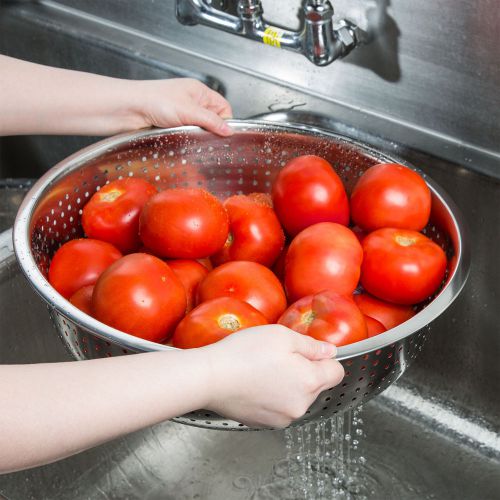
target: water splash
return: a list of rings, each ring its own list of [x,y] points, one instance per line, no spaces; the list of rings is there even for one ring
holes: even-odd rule
[[[358,408],[330,418],[322,418],[315,422],[306,424],[300,427],[287,429],[285,433],[285,441],[287,456],[288,487],[293,498],[308,500],[334,499],[351,500],[363,500],[367,498],[363,490],[362,477],[360,477],[360,468],[366,463],[366,459],[361,453],[361,444],[365,434],[363,429],[362,410]]]

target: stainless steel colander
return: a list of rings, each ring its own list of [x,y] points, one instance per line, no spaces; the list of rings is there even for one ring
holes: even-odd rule
[[[94,192],[109,181],[128,176],[142,177],[163,189],[173,187],[205,187],[222,199],[233,194],[269,190],[278,171],[293,157],[305,154],[315,154],[328,160],[343,180],[349,192],[357,178],[369,167],[381,161],[408,164],[401,159],[386,155],[344,137],[310,127],[233,120],[230,124],[236,132],[231,138],[221,138],[195,127],[184,127],[166,130],[149,130],[126,134],[104,140],[65,159],[44,175],[31,189],[20,208],[14,227],[14,245],[19,264],[34,289],[48,304],[51,315],[62,340],[74,358],[80,360],[173,348],[143,340],[116,330],[86,315],[73,306],[52,288],[46,278],[51,257],[60,245],[70,239],[82,236],[80,217],[82,208]],[[338,349],[338,356],[347,371],[341,384],[322,393],[298,423],[332,415],[354,407],[370,399],[385,389],[400,376],[422,348],[429,323],[444,311],[458,295],[467,278],[470,257],[463,221],[456,206],[441,188],[426,176],[427,182],[432,192],[432,215],[425,233],[443,247],[449,257],[448,273],[440,291],[415,317],[395,328],[378,336]],[[182,423],[217,429],[247,429],[243,425],[203,409],[174,419]]]

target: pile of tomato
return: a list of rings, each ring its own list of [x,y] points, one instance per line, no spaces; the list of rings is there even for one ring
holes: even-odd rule
[[[398,164],[379,164],[371,167],[359,178],[349,197],[340,178],[327,160],[311,155],[293,158],[277,175],[270,194],[260,193],[233,196],[221,201],[204,189],[177,188],[160,191],[146,180],[132,177],[111,182],[96,192],[84,207],[81,220],[86,237],[69,241],[58,249],[49,265],[49,281],[58,292],[80,309],[105,324],[141,338],[182,348],[193,348],[213,343],[243,328],[274,323],[282,324],[303,334],[341,346],[379,334],[411,318],[416,307],[437,291],[445,276],[447,261],[444,251],[421,232],[428,223],[431,209],[431,193],[426,183],[415,171]]]

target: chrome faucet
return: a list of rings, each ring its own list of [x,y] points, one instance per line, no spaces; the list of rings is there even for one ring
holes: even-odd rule
[[[349,20],[343,19],[334,24],[332,19],[334,11],[329,0],[306,0],[304,7],[304,14],[305,22],[302,31],[292,31],[280,28],[269,24],[264,20],[261,0],[238,0],[237,7],[237,16],[217,9],[212,4],[214,0],[176,0],[176,15],[181,24],[190,25],[203,24],[258,41],[279,48],[290,50],[304,54],[310,61],[319,66],[325,66],[337,59],[345,56],[357,46],[368,42],[370,38],[367,33]]]

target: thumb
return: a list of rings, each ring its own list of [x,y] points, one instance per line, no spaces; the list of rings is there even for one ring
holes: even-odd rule
[[[336,346],[327,342],[319,341],[305,335],[299,334],[298,333],[295,347],[295,351],[312,361],[333,358],[337,352]]]

